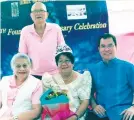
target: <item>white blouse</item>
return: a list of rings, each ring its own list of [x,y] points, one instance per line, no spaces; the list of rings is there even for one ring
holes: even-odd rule
[[[60,74],[57,74],[53,75],[53,76],[47,73],[44,74],[42,78],[43,83],[44,85],[44,89],[45,91],[50,88],[54,90],[55,91],[67,90],[68,91],[67,95],[68,93],[69,100],[70,110],[73,110],[71,111],[76,112],[80,105],[82,100],[90,99],[90,96],[92,84],[92,79],[90,73],[91,72],[86,71],[82,74],[81,74],[77,72],[76,71],[77,77],[75,80],[68,84],[65,84]],[[79,119],[80,120],[84,120],[84,116]]]

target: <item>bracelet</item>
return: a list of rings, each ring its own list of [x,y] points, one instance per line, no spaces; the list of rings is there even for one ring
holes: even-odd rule
[[[75,112],[74,114],[77,118],[77,120],[78,120],[79,117],[78,116]]]

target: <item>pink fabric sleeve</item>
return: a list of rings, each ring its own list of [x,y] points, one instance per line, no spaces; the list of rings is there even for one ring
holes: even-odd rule
[[[59,25],[58,27],[58,39],[57,37],[58,41],[58,45],[63,44],[65,44],[65,41],[63,36],[62,31]]]
[[[36,88],[33,92],[31,99],[32,100],[32,104],[40,104],[40,98],[43,93],[43,86],[42,81],[39,81]]]
[[[28,34],[24,31],[22,30],[24,29],[22,29],[20,37],[19,45],[19,49],[17,50],[21,53],[23,53],[27,54],[27,53],[28,49],[27,51],[26,38],[26,34]]]

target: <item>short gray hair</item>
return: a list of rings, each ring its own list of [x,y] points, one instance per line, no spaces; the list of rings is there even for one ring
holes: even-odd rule
[[[42,9],[45,11],[47,11],[46,5],[41,2],[36,2],[32,5],[31,10],[32,13],[36,5],[41,5]]]
[[[14,55],[11,60],[10,64],[12,69],[14,68],[14,64],[17,59],[19,58],[23,58],[27,60],[30,65],[32,63],[31,60],[29,56],[23,53],[18,53]]]

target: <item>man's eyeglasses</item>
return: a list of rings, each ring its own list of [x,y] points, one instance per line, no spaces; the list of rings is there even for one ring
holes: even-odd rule
[[[101,46],[100,44],[100,48],[104,48],[102,49],[109,48],[110,49],[114,47],[114,45],[112,44],[108,44],[107,46],[102,44]]]
[[[47,11],[41,10],[33,10],[32,13],[42,13]]]
[[[64,63],[68,64],[72,62],[70,60],[60,61],[62,60],[58,61],[59,66],[60,65]]]

